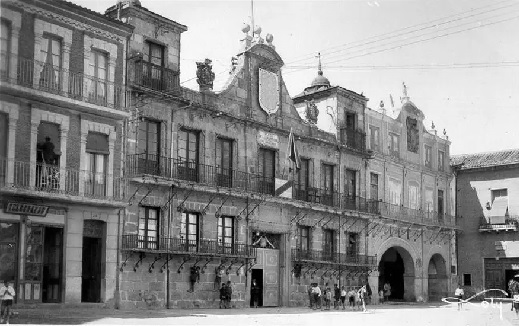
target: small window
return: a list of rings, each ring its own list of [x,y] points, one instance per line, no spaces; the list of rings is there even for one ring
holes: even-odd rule
[[[379,198],[378,192],[379,186],[379,178],[378,174],[374,173],[370,173],[370,199],[374,200],[378,200]]]
[[[157,249],[159,238],[158,240],[160,210],[158,208],[146,207],[141,206],[139,209],[139,229],[138,233],[139,237],[139,248],[146,249]]]
[[[378,127],[372,126],[371,125],[369,126],[370,132],[370,146],[371,150],[374,150],[379,151],[380,149],[380,131]]]
[[[198,250],[200,236],[199,231],[199,214],[195,213],[182,213],[181,217],[180,230],[180,236],[181,242],[184,246],[185,250],[191,252],[197,252]]]
[[[438,151],[438,170],[440,171],[444,171],[445,165],[444,167],[445,157],[445,153],[442,151]]]
[[[465,273],[467,274],[463,274],[463,285],[466,286],[472,286],[471,274],[469,273]]]
[[[299,236],[297,245],[298,249],[304,252],[308,251],[310,248],[310,227],[306,226],[299,226],[298,229]]]
[[[399,137],[397,134],[389,133],[389,148],[390,154],[394,156],[398,156],[399,154],[400,149],[399,148]]]
[[[431,168],[432,166],[432,149],[431,147],[426,145],[424,148],[425,148],[425,163],[424,161],[425,166]]]
[[[231,251],[235,241],[234,236],[234,218],[229,216],[222,216],[218,218],[218,245],[227,253],[231,253]]]

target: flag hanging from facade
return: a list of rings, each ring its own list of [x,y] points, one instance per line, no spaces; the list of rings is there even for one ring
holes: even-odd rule
[[[295,142],[294,135],[291,128],[290,132],[289,137],[287,154],[287,158],[293,162],[297,170],[301,169],[300,168],[300,160],[299,155]]]

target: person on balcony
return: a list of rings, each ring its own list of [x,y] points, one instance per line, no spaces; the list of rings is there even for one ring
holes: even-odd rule
[[[273,249],[275,249],[275,247],[267,238],[263,233],[252,245],[255,246],[259,245],[259,247],[263,248],[267,248],[267,244],[268,245]]]
[[[42,153],[43,162],[46,164],[54,165],[55,163],[55,159],[56,155],[54,151],[55,147],[49,136],[45,136],[45,142],[42,144],[38,145],[38,148],[41,149]]]

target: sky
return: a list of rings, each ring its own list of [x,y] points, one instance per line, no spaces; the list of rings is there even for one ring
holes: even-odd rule
[[[253,0],[254,24],[261,26],[263,39],[268,32],[274,36],[273,44],[286,65],[282,68],[283,78],[291,96],[295,96],[308,86],[317,74],[317,53],[321,53],[323,72],[331,83],[365,95],[369,98],[368,107],[376,109],[383,100],[386,108],[391,108],[390,93],[398,107],[402,91],[402,82],[406,84],[410,99],[425,115],[425,124],[428,128],[433,121],[440,135],[445,129],[451,143],[451,155],[504,150],[519,147],[519,0],[400,0],[282,1]],[[251,0],[217,1],[140,0],[143,7],[189,27],[181,36],[181,82],[183,86],[196,89],[196,62],[210,57],[216,75],[215,90],[227,80],[231,60],[239,51],[242,25],[251,21]],[[77,4],[102,13],[117,0],[71,0]]]

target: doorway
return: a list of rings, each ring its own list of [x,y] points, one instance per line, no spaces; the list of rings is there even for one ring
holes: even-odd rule
[[[83,241],[82,282],[82,302],[101,302],[100,292],[101,294],[101,253],[102,245],[101,238],[83,237]]]
[[[251,279],[251,283],[252,285],[252,280],[256,280],[256,282],[260,289],[259,293],[258,306],[261,307],[263,306],[263,291],[264,287],[263,278],[263,269],[252,269]],[[251,295],[250,306],[253,307],[252,294],[251,292]]]
[[[409,253],[404,249],[400,247],[390,247],[382,256],[379,265],[379,290],[382,289],[385,283],[389,283],[391,290],[390,300],[401,301],[410,301],[414,300],[414,265],[413,260]]]
[[[63,228],[45,227],[44,230],[43,260],[42,287],[42,302],[49,303],[54,303],[61,302],[61,291],[62,269],[63,245]]]

